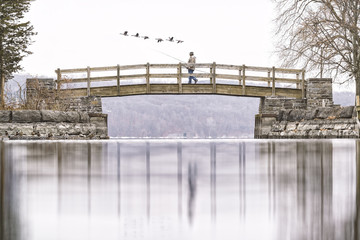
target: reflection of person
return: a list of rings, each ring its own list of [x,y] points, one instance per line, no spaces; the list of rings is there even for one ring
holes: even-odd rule
[[[189,222],[192,223],[194,215],[194,206],[196,191],[197,170],[197,166],[196,163],[191,164],[190,162],[188,165],[188,187],[189,191],[188,204],[188,214]]]
[[[191,74],[193,73],[195,69],[196,57],[195,57],[193,52],[190,52],[190,57],[188,61],[187,70],[188,68],[188,73]],[[191,75],[189,77],[189,82],[187,83],[191,84],[192,82],[193,79],[196,85],[197,81],[198,82],[197,78]]]

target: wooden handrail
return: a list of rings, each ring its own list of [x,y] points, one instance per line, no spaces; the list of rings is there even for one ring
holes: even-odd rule
[[[141,79],[145,79],[148,91],[150,91],[150,85],[153,79],[162,79],[167,78],[177,80],[175,84],[179,84],[179,92],[182,92],[182,78],[188,78],[189,74],[181,69],[186,69],[186,63],[170,64],[149,64],[125,65],[121,65],[102,67],[92,67],[69,69],[56,69],[58,86],[62,81],[64,75],[76,74],[80,77],[67,76],[67,79],[71,79],[71,83],[87,83],[87,92],[89,96],[91,92],[91,85],[93,82],[112,81],[116,81],[117,92],[120,96],[121,86],[120,82],[124,80]],[[276,93],[276,83],[283,83],[294,84],[296,89],[301,89],[303,98],[305,95],[305,71],[302,69],[290,69],[270,67],[260,67],[241,65],[236,65],[218,64],[214,63],[199,63],[195,64],[196,70],[192,75],[198,78],[203,78],[210,79],[209,83],[213,85],[214,92],[216,92],[217,79],[230,80],[234,80],[234,85],[241,85],[243,94],[246,94],[246,87],[251,86],[248,81],[257,82],[262,82],[266,83],[268,87],[271,87],[274,96]],[[156,69],[173,69],[173,72],[156,71]],[[236,73],[222,73],[225,71],[233,71]],[[113,75],[108,73],[109,71],[113,71]],[[129,69],[136,72],[127,72]]]

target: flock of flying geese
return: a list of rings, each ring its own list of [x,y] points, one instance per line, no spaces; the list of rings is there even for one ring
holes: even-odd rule
[[[119,33],[124,36],[129,36],[139,38],[143,38],[144,40],[151,39],[147,36],[140,36],[139,33],[137,33],[134,35],[129,35],[128,31],[123,32],[125,33]],[[179,43],[183,43],[185,41],[179,40],[174,39],[174,37],[170,37],[167,39],[165,39],[166,41]],[[165,40],[161,38],[155,38],[155,40],[159,43]]]

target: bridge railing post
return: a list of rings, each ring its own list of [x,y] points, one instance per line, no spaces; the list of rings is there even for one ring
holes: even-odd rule
[[[61,77],[61,71],[59,67],[56,71],[57,77],[57,91],[59,91],[61,86],[61,79],[62,75]]]
[[[118,63],[117,68],[117,95],[120,96],[120,66]]]
[[[302,73],[302,85],[301,83],[302,87],[302,97],[304,100],[305,96],[305,71],[303,68]]]
[[[296,80],[297,80],[296,84],[296,88],[299,89],[301,88],[301,84],[299,82],[299,73],[296,73]]]
[[[178,65],[177,71],[178,77],[179,93],[182,93],[182,66],[181,61]]]
[[[150,93],[150,65],[148,62],[146,65],[146,93]]]
[[[272,96],[275,96],[276,92],[275,94],[275,67],[272,67]]]
[[[90,91],[91,86],[90,77],[90,68],[88,65],[87,70],[87,96],[90,96],[91,92]]]
[[[268,70],[268,87],[271,87],[271,72],[272,71]]]
[[[212,78],[213,89],[213,93],[216,93],[216,62],[213,62],[212,67],[212,71],[213,71],[212,75],[213,79]]]
[[[242,67],[242,94],[245,95],[246,93],[246,67],[244,64]]]

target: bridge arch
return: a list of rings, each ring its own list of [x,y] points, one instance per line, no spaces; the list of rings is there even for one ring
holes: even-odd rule
[[[304,69],[289,69],[270,67],[257,67],[242,65],[234,65],[218,64],[214,63],[205,63],[195,64],[196,72],[191,74],[200,80],[198,84],[187,84],[187,78],[191,75],[186,70],[186,63],[170,64],[149,64],[151,63],[136,65],[116,66],[69,69],[57,69],[57,84],[59,91],[63,82],[69,83],[66,91],[71,91],[71,95],[80,97],[85,96],[93,96],[108,97],[152,94],[214,94],[236,96],[265,97],[270,96],[278,96],[292,98],[304,98],[306,82]]]

